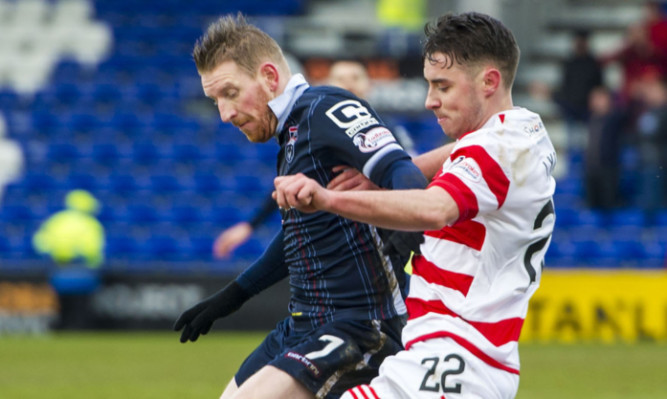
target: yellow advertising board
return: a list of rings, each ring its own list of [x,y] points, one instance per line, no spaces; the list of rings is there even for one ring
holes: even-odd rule
[[[610,342],[667,341],[667,271],[659,270],[647,271],[633,270],[546,270],[542,276],[540,286],[531,300],[521,336],[521,342]]]

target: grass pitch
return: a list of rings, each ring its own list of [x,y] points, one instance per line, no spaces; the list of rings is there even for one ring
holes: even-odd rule
[[[0,398],[7,399],[53,398],[150,399],[217,398],[244,358],[264,337],[264,332],[214,332],[194,343],[180,344],[178,332],[129,333],[125,332],[97,333],[58,333],[37,337],[0,336]],[[518,398],[560,399],[564,398],[609,399],[622,398],[645,399],[667,398],[667,344],[611,345],[597,344],[575,345],[555,345],[521,344],[522,374]]]

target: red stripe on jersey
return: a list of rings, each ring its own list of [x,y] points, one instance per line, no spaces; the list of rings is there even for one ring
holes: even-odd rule
[[[461,148],[450,155],[450,159],[453,160],[460,156],[469,157],[475,160],[482,170],[482,175],[493,194],[496,196],[499,209],[502,205],[506,198],[510,183],[499,164],[488,154],[484,148],[478,145],[474,145]]]
[[[415,255],[412,261],[413,271],[413,275],[417,275],[421,277],[429,283],[435,284],[456,290],[466,296],[473,281],[473,276],[442,269],[437,266],[426,259],[421,255]]]
[[[360,398],[356,395],[355,391],[356,387],[354,388],[352,388],[345,392],[351,393],[350,394],[353,398],[354,399],[358,399]]]
[[[504,123],[505,118],[505,114],[500,114],[498,115],[501,122],[502,123]]]
[[[458,222],[451,226],[447,226],[440,230],[425,231],[424,234],[431,237],[442,239],[458,243],[479,251],[481,250],[485,240],[486,232],[485,226],[481,223],[471,220],[466,220],[464,221]]]
[[[475,356],[489,365],[496,368],[518,375],[520,374],[519,370],[507,366],[499,362],[486,354],[470,342],[455,334],[444,331],[440,331],[418,337],[406,343],[405,348],[407,351],[414,343],[421,342],[436,338],[450,338],[470,352]]]
[[[475,195],[466,184],[453,174],[446,173],[446,174],[432,181],[428,187],[434,186],[438,186],[444,189],[452,196],[458,207],[459,213],[459,217],[457,221],[465,220],[474,218],[478,212],[478,203]]]
[[[409,297],[405,300],[410,320],[424,315],[428,313],[435,313],[460,318],[480,332],[489,342],[496,346],[500,346],[512,342],[518,341],[524,320],[521,318],[511,318],[495,322],[486,322],[470,321],[462,318],[457,314],[445,306],[441,301],[437,300],[425,301],[417,298]]]
[[[376,399],[380,399],[380,398],[375,391],[369,384],[368,387],[370,391],[373,395],[374,398]]]

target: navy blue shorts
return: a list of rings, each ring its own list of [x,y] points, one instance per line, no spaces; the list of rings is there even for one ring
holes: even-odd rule
[[[290,327],[290,317],[278,323],[276,327],[244,362],[235,376],[235,380],[238,386],[264,366],[271,365],[284,371],[300,382],[318,398],[334,399],[340,397],[347,389],[363,383],[367,383],[378,374],[379,365],[385,357],[392,355],[403,349],[400,338],[403,323],[399,317],[389,320],[344,320],[328,323],[315,330],[299,331]]]

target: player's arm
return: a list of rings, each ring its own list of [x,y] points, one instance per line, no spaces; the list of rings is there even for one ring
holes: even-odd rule
[[[262,205],[249,221],[243,221],[235,224],[224,230],[215,240],[213,248],[213,252],[216,258],[225,258],[240,245],[247,241],[250,237],[255,229],[265,222],[271,214],[277,210],[276,204],[271,197],[271,195],[267,195]]]
[[[340,191],[355,190],[367,190],[379,188],[357,170],[347,165],[338,165],[333,170],[336,175],[327,186],[328,189]],[[442,166],[453,150],[455,143],[452,142],[425,153],[413,158],[413,162],[427,179],[431,180]]]
[[[283,234],[281,230],[274,238],[260,258],[251,265],[224,288],[182,313],[173,326],[176,331],[183,329],[180,340],[181,342],[196,341],[200,334],[207,334],[214,321],[220,318],[225,317],[239,309],[251,297],[281,280],[288,275],[288,268],[284,261],[283,244]]]
[[[447,191],[437,186],[433,186],[423,190],[386,190],[364,191],[333,191],[322,187],[317,182],[303,175],[280,176],[274,180],[276,189],[274,196],[280,207],[294,207],[306,212],[321,210],[331,212],[350,219],[389,229],[408,231],[438,230],[456,221],[460,217],[457,203]]]
[[[431,180],[442,166],[451,153],[456,143],[452,142],[444,145],[413,158],[414,163],[421,171],[427,179]]]

